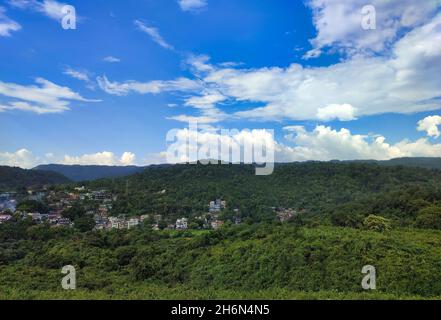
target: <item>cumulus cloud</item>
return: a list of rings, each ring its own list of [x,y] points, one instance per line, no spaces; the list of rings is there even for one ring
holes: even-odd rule
[[[245,130],[230,130],[223,132],[219,132],[214,128],[199,130],[195,128],[191,130],[187,129],[177,129],[169,133],[166,141],[171,142],[167,150],[160,154],[166,157],[168,163],[180,163],[201,161],[208,160],[220,160],[226,162],[232,162],[236,163],[245,162],[249,163],[254,162],[262,162],[252,156],[253,147],[262,146],[266,146],[268,154],[274,154],[274,140],[272,132],[263,129]],[[273,157],[268,158],[273,162]],[[249,152],[244,151],[249,150]]]
[[[375,0],[366,1],[362,0],[307,0],[305,4],[312,9],[314,25],[317,31],[317,36],[310,41],[314,48],[304,56],[308,58],[317,57],[326,49],[339,50],[350,54],[365,54],[382,52],[390,47],[402,32],[410,28],[418,27],[426,21],[433,17],[440,5],[439,0],[427,0],[423,1],[405,0],[397,1]],[[376,10],[376,28],[372,30],[365,30],[362,26],[362,20],[367,11],[363,13],[363,9],[367,4]]]
[[[178,3],[182,10],[185,11],[196,11],[200,10],[204,8],[208,5],[207,0],[178,0]]]
[[[27,168],[31,168],[37,165],[39,159],[32,154],[31,152],[26,149],[21,149],[13,153],[7,152],[0,152],[0,165],[15,167]]]
[[[6,10],[2,7],[0,7],[0,37],[7,37],[11,36],[11,32],[18,31],[21,29],[21,25],[16,22],[8,17],[5,13]]]
[[[320,125],[311,131],[308,131],[302,126],[284,128],[288,133],[285,137],[293,146],[282,144],[277,145],[277,158],[280,161],[294,161],[317,160],[327,161],[335,159],[342,160],[369,159],[380,160],[384,160],[401,157],[441,157],[441,144],[432,144],[425,138],[414,141],[404,140],[394,144],[390,144],[384,136],[364,135],[353,134],[347,129],[343,128],[339,130],[335,130],[330,127]]]
[[[264,105],[248,110],[237,112],[235,116],[251,119],[279,120],[283,119],[298,120],[318,120],[329,117],[329,111],[343,110],[335,107],[325,107],[332,105],[350,105],[354,108],[345,106],[346,114],[340,116],[347,120],[361,116],[380,114],[387,112],[398,113],[409,113],[433,110],[440,108],[439,98],[441,94],[441,24],[441,13],[429,22],[409,32],[394,44],[392,54],[384,56],[355,56],[341,62],[325,67],[304,67],[298,64],[293,64],[285,68],[275,67],[268,67],[256,69],[230,68],[223,68],[209,63],[208,59],[205,55],[198,59],[192,58],[188,61],[193,71],[203,82],[205,86],[217,88],[227,98],[237,102],[249,102]]]
[[[134,165],[136,160],[136,154],[129,152],[125,152],[119,157],[112,152],[106,151],[91,154],[87,154],[75,156],[69,155],[65,155],[61,157],[57,156],[50,152],[41,157],[35,155],[30,151],[26,149],[21,149],[15,152],[0,152],[0,165],[20,167],[22,168],[29,169],[37,166],[41,164],[53,163],[69,165],[97,165],[120,166]]]
[[[87,154],[79,156],[75,156],[65,155],[63,159],[59,163],[67,165],[105,165],[109,166],[132,165],[135,159],[134,153],[126,152],[119,158],[112,152],[106,151],[97,153],[93,154]]]
[[[276,141],[272,132],[264,129],[244,130],[228,130],[223,132],[218,128],[200,125],[197,130],[185,128],[170,131],[167,136],[168,148],[162,152],[151,154],[145,159],[141,160],[142,164],[174,163],[191,162],[198,160],[216,159],[228,162],[251,161],[256,160],[249,154],[245,156],[243,146],[261,145],[266,146],[268,152],[273,153],[275,162],[307,161],[312,160],[322,161],[337,160],[356,160],[360,159],[385,160],[402,157],[441,157],[441,144],[431,143],[426,137],[412,141],[405,139],[396,143],[389,143],[383,135],[363,134],[353,134],[350,130],[343,128],[337,130],[329,126],[319,125],[309,131],[303,126],[287,126],[283,128],[285,135],[283,141]],[[60,157],[48,152],[43,158],[35,156],[25,148],[14,152],[0,152],[0,165],[15,166],[26,168],[31,168],[43,163],[56,163],[70,165],[111,165],[122,166],[133,165],[137,163],[135,154],[131,152],[125,152],[120,156],[108,151],[75,156],[67,155]]]
[[[328,121],[332,120],[337,119],[341,121],[349,121],[357,119],[355,118],[356,109],[349,104],[341,104],[343,105],[336,104],[332,104],[323,108],[319,108],[317,114],[317,118],[323,121]]]
[[[418,124],[417,130],[420,131],[424,131],[426,132],[428,136],[438,138],[441,136],[441,133],[438,126],[440,126],[441,124],[441,116],[436,115],[434,116],[429,116],[419,121]]]
[[[86,102],[96,102],[99,100],[89,100],[84,98],[79,94],[67,87],[63,87],[42,78],[37,78],[35,81],[37,85],[31,85],[27,86],[13,83],[8,83],[0,81],[0,94],[10,99],[9,101],[2,105],[0,105],[0,110],[19,110],[33,112],[40,114],[55,113],[60,113],[69,110],[71,103],[75,101]]]
[[[101,89],[110,94],[121,96],[134,92],[141,94],[157,94],[162,92],[171,91],[189,91],[193,90],[200,89],[200,83],[196,80],[192,80],[185,78],[179,78],[174,80],[166,81],[161,81],[139,82],[130,80],[123,82],[110,82],[106,76],[100,76],[102,77],[97,77],[97,81]]]
[[[218,129],[196,131],[187,129],[174,130],[171,148],[164,152],[169,162],[175,163],[209,159],[219,159],[227,162],[232,160],[230,150],[239,150],[245,144],[252,145],[255,141],[260,141],[267,146],[271,146],[269,150],[273,150],[275,154],[275,161],[280,162],[305,161],[314,160],[320,161],[369,159],[378,160],[385,160],[402,157],[441,157],[441,144],[433,144],[425,138],[413,141],[403,140],[397,143],[388,143],[386,137],[379,135],[369,135],[354,134],[349,130],[344,128],[337,130],[328,126],[318,125],[309,132],[304,126],[288,126],[283,129],[286,133],[284,142],[275,140],[273,134],[266,130],[231,130],[229,135],[222,135]],[[189,144],[190,138],[197,143]]]
[[[166,42],[165,40],[160,34],[158,29],[153,27],[146,26],[143,22],[139,20],[135,20],[134,22],[138,29],[143,32],[147,34],[151,37],[153,41],[160,45],[162,47],[169,50],[174,50],[174,47]]]
[[[128,152],[124,152],[120,159],[120,163],[124,165],[133,165],[135,163],[136,157],[134,153]]]

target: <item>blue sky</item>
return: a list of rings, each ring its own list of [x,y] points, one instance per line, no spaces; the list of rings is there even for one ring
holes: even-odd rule
[[[43,163],[140,165],[165,161],[166,135],[170,129],[187,127],[189,117],[197,121],[215,137],[217,128],[270,129],[275,130],[276,160],[284,161],[376,158],[385,159],[402,156],[441,156],[438,127],[441,123],[441,26],[440,1],[405,0],[395,4],[384,0],[371,1],[376,14],[375,30],[362,29],[364,1],[328,0],[289,1],[285,0],[260,1],[250,0],[187,0],[71,1],[63,3],[52,0],[9,0],[0,3],[0,164],[28,167]],[[75,30],[66,30],[61,27],[62,7],[68,3],[76,9],[77,23]]]

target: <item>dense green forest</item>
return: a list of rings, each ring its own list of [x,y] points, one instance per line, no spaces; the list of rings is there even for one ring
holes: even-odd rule
[[[217,231],[191,232],[154,231],[143,229],[124,231],[77,233],[73,231],[52,229],[42,226],[22,226],[13,232],[0,225],[1,246],[0,263],[0,298],[109,298],[128,299],[213,298],[336,299],[376,299],[441,298],[441,231],[400,229],[383,232],[336,227],[299,227],[294,223],[284,224],[261,224],[230,226]],[[61,289],[61,268],[69,263],[77,268],[77,291],[68,292]],[[377,290],[369,292],[363,291],[360,284],[363,276],[361,267],[372,263],[377,269]]]
[[[59,298],[84,299],[196,299],[201,298],[222,299],[441,299],[441,171],[397,166],[393,167],[360,163],[312,163],[277,165],[272,176],[255,176],[253,167],[242,165],[180,165],[163,168],[147,168],[144,172],[123,178],[96,180],[85,184],[92,189],[105,188],[118,196],[112,214],[161,214],[170,219],[183,216],[191,217],[207,211],[209,201],[219,198],[227,200],[227,208],[223,214],[227,220],[233,209],[238,208],[243,219],[239,225],[228,222],[220,230],[175,230],[153,231],[150,225],[128,230],[82,232],[74,228],[54,228],[44,224],[36,225],[30,220],[18,220],[0,225],[0,298],[45,299]],[[77,291],[61,290],[61,267],[73,264],[77,270]],[[374,265],[377,271],[377,291],[364,291],[361,286],[363,275],[360,270],[366,265]],[[272,207],[292,208],[300,213],[284,224],[278,221]],[[73,189],[77,184],[56,187],[60,189]]]
[[[20,191],[24,189],[32,187],[36,188],[40,188],[46,185],[61,184],[69,183],[71,181],[64,176],[58,173],[50,171],[45,171],[27,170],[15,167],[0,166],[0,191]]]

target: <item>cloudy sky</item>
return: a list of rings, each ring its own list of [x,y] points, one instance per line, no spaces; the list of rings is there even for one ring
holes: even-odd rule
[[[282,0],[125,0],[72,1],[63,3],[52,0],[0,0],[0,164],[29,168],[41,163],[139,165],[164,162],[167,132],[173,128],[184,134],[189,120],[197,120],[204,132],[204,140],[218,139],[216,130],[221,128],[242,130],[250,129],[249,139],[259,138],[263,129],[275,130],[276,161],[380,159],[408,156],[441,156],[441,0],[306,0],[302,1]],[[63,29],[66,4],[74,6],[76,15],[76,29]],[[373,8],[376,14],[374,20],[370,19]]]

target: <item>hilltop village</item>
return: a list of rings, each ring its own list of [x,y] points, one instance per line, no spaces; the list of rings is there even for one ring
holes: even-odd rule
[[[234,216],[227,220],[222,218],[222,214],[227,207],[227,201],[220,199],[215,199],[207,202],[207,209],[205,214],[189,217],[180,217],[174,220],[159,214],[154,213],[135,216],[119,214],[112,210],[118,196],[105,190],[90,190],[82,185],[69,192],[52,190],[45,188],[38,190],[28,190],[23,195],[15,192],[0,193],[0,224],[19,219],[31,219],[34,223],[48,224],[54,227],[74,227],[78,225],[83,225],[84,231],[93,230],[131,229],[141,226],[148,226],[155,230],[220,229],[225,223],[242,224],[242,219],[239,208],[233,208]],[[274,208],[273,209],[279,221],[287,222],[297,214],[294,209]],[[163,189],[162,193],[167,192]]]

